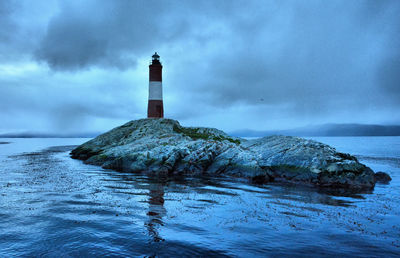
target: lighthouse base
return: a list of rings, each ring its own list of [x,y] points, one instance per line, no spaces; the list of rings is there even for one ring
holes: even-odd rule
[[[163,118],[164,116],[163,105],[163,101],[161,100],[149,100],[148,103],[148,110],[147,117],[150,118]]]

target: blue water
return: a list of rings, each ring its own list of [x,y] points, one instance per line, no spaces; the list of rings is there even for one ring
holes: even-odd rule
[[[400,255],[400,137],[320,137],[315,139],[357,156],[359,160],[375,170],[388,172],[394,180],[388,185],[378,184],[372,193],[352,193],[324,191],[315,188],[281,184],[253,185],[246,181],[226,177],[166,178],[149,178],[145,175],[124,173],[101,169],[70,158],[68,154],[73,145],[81,144],[88,139],[0,139],[0,176],[0,257],[25,256],[64,257],[121,256],[237,256],[244,257],[287,256],[323,256],[394,257]]]

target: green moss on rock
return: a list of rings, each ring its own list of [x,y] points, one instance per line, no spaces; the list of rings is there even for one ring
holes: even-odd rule
[[[222,141],[226,140],[233,143],[238,144],[240,144],[240,140],[235,139],[221,135],[215,135],[211,133],[205,132],[201,132],[199,128],[191,128],[174,125],[173,128],[174,132],[187,136],[195,140],[201,139],[206,140]]]

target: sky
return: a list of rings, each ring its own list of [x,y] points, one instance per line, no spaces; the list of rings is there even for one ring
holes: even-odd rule
[[[46,0],[42,1],[0,0],[0,133],[19,132],[37,132],[70,133],[105,131],[131,120],[145,118],[147,113],[148,85],[148,67],[152,54],[157,50],[163,65],[163,88],[165,117],[179,120],[182,125],[215,127],[229,132],[242,129],[264,130],[287,129],[316,124],[333,123],[400,124],[400,0],[321,0],[199,1],[125,0],[69,1]]]

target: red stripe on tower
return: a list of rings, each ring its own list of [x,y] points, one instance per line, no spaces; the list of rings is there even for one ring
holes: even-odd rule
[[[164,114],[163,106],[162,89],[162,65],[160,61],[160,56],[156,53],[152,57],[152,61],[149,67],[149,90],[148,109],[147,114],[148,118],[163,118]]]

